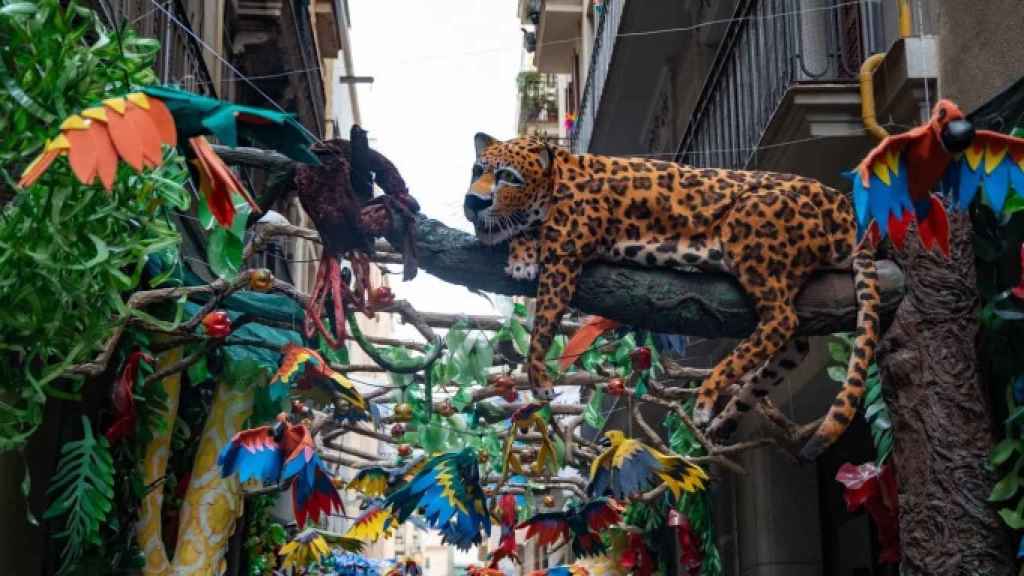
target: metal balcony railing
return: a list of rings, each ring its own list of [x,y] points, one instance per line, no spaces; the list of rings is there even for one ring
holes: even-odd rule
[[[151,4],[127,0],[96,0],[94,3],[107,25],[113,28],[129,23],[142,36],[154,38],[160,41],[162,47],[154,66],[162,82],[179,86],[186,90],[216,97],[218,91],[203,56],[203,48],[196,39],[184,31],[180,25],[171,20],[163,10],[154,8]],[[191,22],[181,0],[171,0],[160,4],[182,25],[194,30],[197,23]]]
[[[839,0],[746,0],[737,11],[738,17],[730,23],[676,155],[677,161],[695,166],[744,167],[751,161],[773,116],[789,89],[798,84],[856,82],[859,68],[865,57],[879,49],[880,29],[878,2],[868,0],[857,3]]]
[[[598,22],[588,70],[579,108],[570,138],[572,144],[571,149],[578,153],[587,152],[593,132],[595,119],[599,111],[601,99],[612,58],[626,0],[607,0]]]

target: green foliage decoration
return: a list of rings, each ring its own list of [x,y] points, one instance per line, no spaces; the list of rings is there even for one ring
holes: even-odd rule
[[[113,461],[106,438],[94,435],[91,422],[83,415],[82,420],[84,436],[81,440],[69,442],[63,445],[57,471],[51,481],[48,491],[52,503],[43,516],[44,520],[64,517],[64,529],[56,533],[55,537],[66,541],[61,553],[62,561],[60,575],[72,571],[88,547],[102,545],[99,535],[101,526],[111,511],[114,494],[114,474]]]
[[[278,497],[277,495],[270,494],[252,496],[246,499],[247,514],[245,527],[246,537],[244,544],[244,549],[248,560],[247,564],[249,569],[248,576],[266,576],[272,574],[277,566],[277,549],[288,541],[286,528],[273,520],[270,513]]]
[[[33,2],[7,2],[0,6],[0,46],[20,48],[0,50],[0,134],[0,204],[0,318],[0,451],[20,448],[39,424],[47,396],[78,399],[80,379],[67,377],[68,367],[92,359],[117,325],[135,316],[160,325],[156,318],[125,306],[123,295],[138,287],[148,256],[175,257],[180,238],[169,218],[170,210],[188,208],[189,197],[182,184],[188,177],[182,160],[168,149],[163,167],[139,175],[122,165],[112,192],[78,183],[64,159],[56,162],[37,184],[6,199],[17,176],[57,130],[56,122],[113,94],[126,93],[131,86],[156,82],[151,66],[159,45],[155,41],[106,29],[95,13],[72,1],[62,8],[60,0],[37,0]]]
[[[872,437],[876,450],[876,462],[880,467],[892,453],[894,438],[889,410],[882,393],[882,385],[877,364],[873,361],[869,366],[865,383],[865,393],[862,401],[865,418],[870,426]],[[834,363],[827,368],[827,374],[830,379],[840,384],[845,383],[848,363],[853,347],[853,335],[846,333],[834,335],[828,343],[830,358]]]

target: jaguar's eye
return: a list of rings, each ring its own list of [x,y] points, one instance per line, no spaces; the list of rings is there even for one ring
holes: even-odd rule
[[[484,170],[482,165],[478,164],[474,164],[472,170],[472,180],[474,181],[478,179],[483,174]]]
[[[521,177],[514,171],[506,169],[502,169],[496,175],[498,180],[507,184],[515,186],[522,186],[523,183]]]

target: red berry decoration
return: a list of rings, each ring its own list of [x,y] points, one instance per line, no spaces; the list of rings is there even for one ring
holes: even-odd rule
[[[406,444],[401,444],[403,445],[398,446],[398,455],[403,458],[410,456],[412,453],[412,449],[410,445]]]
[[[640,346],[633,350],[630,354],[630,359],[634,370],[642,371],[651,368],[651,353],[650,349],[644,346]]]
[[[397,439],[402,437],[405,432],[405,428],[403,424],[397,423],[392,426],[390,432],[392,437]]]
[[[442,403],[437,410],[438,414],[444,417],[451,417],[456,411],[450,400],[445,399]]]
[[[209,313],[203,318],[202,323],[205,333],[209,336],[215,338],[223,338],[227,336],[231,333],[231,321],[226,311],[217,310]]]
[[[386,307],[394,303],[395,297],[390,288],[386,286],[382,286],[371,291],[369,299],[369,307],[374,310]]]
[[[607,384],[605,390],[608,394],[615,396],[621,396],[625,394],[625,384],[623,378],[611,378]]]

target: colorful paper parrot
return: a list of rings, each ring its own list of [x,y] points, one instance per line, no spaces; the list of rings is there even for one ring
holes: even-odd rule
[[[941,182],[943,190],[951,195],[954,209],[965,210],[974,198],[980,185],[987,200],[996,214],[1001,213],[1011,185],[1020,195],[1024,195],[1024,140],[988,130],[976,130],[956,105],[944,98],[935,105],[928,123],[901,134],[887,137],[867,155],[857,168],[845,175],[853,181],[854,203],[860,235],[867,232],[869,241],[876,244],[888,234],[897,247],[902,246],[910,222],[916,220],[921,241],[926,248],[938,247],[945,255],[949,253],[949,226],[944,206],[931,192]]]
[[[589,572],[584,566],[577,564],[570,565],[561,565],[547,568],[547,569],[531,571],[527,576],[589,576]]]
[[[496,569],[501,560],[510,558],[517,563],[522,564],[517,552],[516,532],[518,515],[517,510],[517,496],[512,494],[502,494],[497,499],[496,505],[497,511],[496,518],[500,527],[499,546],[491,553],[488,567]]]
[[[399,523],[395,519],[390,507],[382,501],[375,501],[369,507],[354,520],[352,525],[345,534],[346,537],[357,539],[366,542],[375,542],[382,537],[388,538],[393,534],[395,526]]]
[[[321,565],[320,574],[331,574],[334,576],[380,576],[379,566],[380,561],[369,559],[360,554],[348,552],[339,553],[335,552],[330,559]]]
[[[231,226],[235,212],[231,193],[237,193],[259,213],[260,208],[235,175],[213,150],[205,136],[213,135],[224,145],[238,147],[240,136],[256,141],[263,147],[274,149],[299,162],[316,164],[319,160],[308,150],[313,138],[292,115],[256,107],[235,104],[168,87],[142,87],[122,97],[111,98],[66,118],[60,127],[60,134],[47,142],[42,153],[26,168],[19,183],[21,187],[31,186],[49,167],[57,157],[66,154],[74,174],[83,184],[92,184],[97,178],[108,191],[112,189],[120,159],[138,172],[161,165],[163,161],[162,145],[176,146],[191,163],[211,213],[222,226]]]
[[[286,414],[278,414],[276,426],[266,426],[240,431],[224,447],[219,454],[218,461],[223,478],[237,473],[240,482],[244,483],[256,478],[265,484],[279,483],[283,488],[291,484],[294,515],[299,526],[303,526],[307,518],[318,521],[322,512],[328,514],[336,510],[344,511],[341,499],[331,480],[331,475],[317,453],[312,437],[305,426],[288,424]]]
[[[348,489],[357,491],[365,496],[373,498],[385,496],[399,488],[413,478],[422,468],[427,460],[421,459],[411,460],[400,466],[394,467],[387,467],[375,466],[362,469],[347,484]]]
[[[311,564],[318,563],[325,557],[331,554],[331,546],[339,547],[350,552],[361,552],[364,546],[363,542],[327,531],[311,528],[307,528],[295,536],[292,540],[282,546],[278,554],[284,558],[281,566],[282,570],[305,568]]]
[[[333,370],[320,354],[314,350],[287,342],[282,349],[283,358],[270,383],[272,390],[285,390],[295,387],[300,394],[324,403],[340,399],[348,404],[341,407],[343,412],[349,408],[365,412],[369,409],[365,398],[345,376]]]
[[[616,321],[599,316],[590,316],[584,320],[580,329],[576,331],[566,344],[559,360],[560,370],[564,371],[586,353],[597,338],[607,331],[618,328],[621,324]]]
[[[532,468],[533,474],[539,474],[546,470],[553,474],[557,473],[557,459],[554,446],[548,434],[548,425],[540,413],[548,404],[537,402],[533,402],[515,410],[510,418],[511,426],[506,437],[503,454],[503,475],[507,476],[513,471],[517,473],[523,473],[522,465],[518,456],[512,449],[517,432],[525,434],[534,428],[541,436],[541,444]]]
[[[587,557],[601,554],[606,551],[606,547],[599,534],[606,529],[619,523],[622,519],[618,504],[607,498],[599,498],[580,506],[571,506],[565,511],[539,513],[520,524],[517,528],[527,528],[526,539],[536,536],[538,545],[543,546],[552,544],[562,538],[571,542],[572,553],[577,557]]]
[[[397,563],[385,576],[422,576],[422,570],[414,560],[409,558],[407,558]]]
[[[491,524],[485,496],[480,484],[477,454],[475,449],[468,447],[459,452],[443,454],[432,459],[424,464],[423,468],[407,485],[391,494],[385,501],[391,507],[399,523],[404,522],[419,508],[423,508],[423,516],[430,527],[439,529],[443,536],[443,542],[450,543],[460,550],[468,550],[471,546],[482,542],[484,533],[490,533]]]
[[[609,492],[615,499],[624,500],[664,482],[678,500],[682,491],[693,492],[703,489],[708,477],[701,467],[686,462],[682,457],[675,455],[666,455],[634,439],[626,438],[621,431],[611,430],[603,433],[610,446],[592,462],[587,494],[591,496],[602,496]]]
[[[466,576],[505,576],[505,572],[492,565],[482,566],[473,564],[466,567],[465,572]]]

